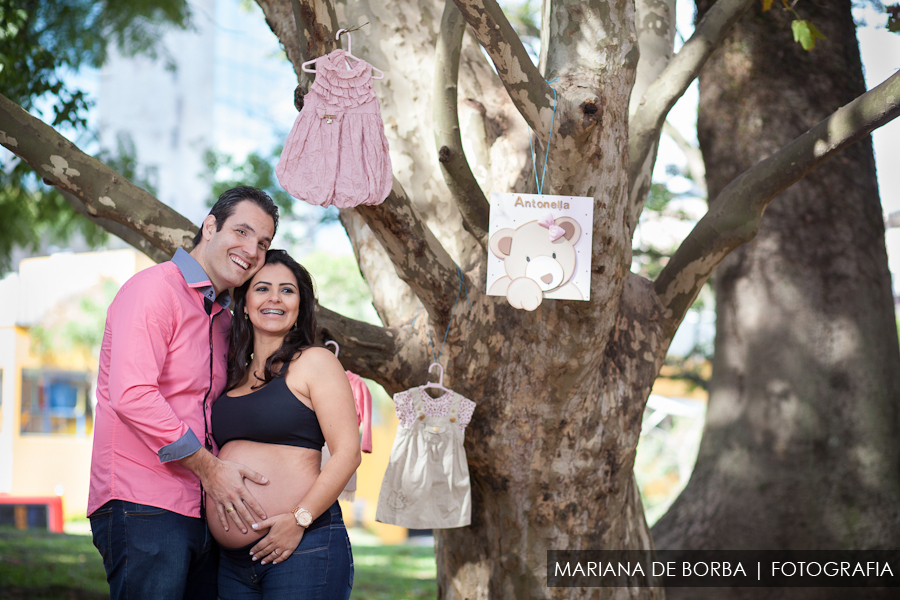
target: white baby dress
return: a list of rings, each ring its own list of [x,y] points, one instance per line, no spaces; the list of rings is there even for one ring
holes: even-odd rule
[[[382,203],[391,191],[393,178],[379,102],[372,86],[371,65],[360,59],[348,69],[345,50],[338,49],[316,60],[316,77],[304,100],[304,106],[294,123],[276,167],[276,175],[282,187],[294,197],[315,205],[349,208],[359,205],[374,205]]]
[[[423,386],[394,394],[395,409],[400,422],[379,496],[375,520],[414,529],[433,529],[469,526],[471,515],[471,491],[467,461],[463,444],[466,425],[470,422],[476,403],[450,390],[438,398],[430,397]]]

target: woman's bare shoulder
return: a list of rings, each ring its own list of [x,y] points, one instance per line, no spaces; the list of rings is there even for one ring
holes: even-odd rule
[[[320,347],[309,347],[295,354],[292,360],[289,368],[289,372],[296,370],[338,368],[343,371],[340,363],[333,353],[328,349]]]

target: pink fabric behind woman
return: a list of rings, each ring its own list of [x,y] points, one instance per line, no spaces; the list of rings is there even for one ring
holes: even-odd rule
[[[356,374],[350,371],[345,371],[350,382],[355,402],[359,425],[362,427],[361,451],[367,453],[372,453],[372,396],[365,382]]]
[[[294,197],[315,205],[328,206],[333,204],[341,208],[380,204],[389,195],[392,185],[392,171],[379,103],[372,87],[371,66],[360,59],[348,70],[345,60],[345,51],[338,49],[317,60],[315,81],[304,99],[304,106],[294,123],[276,168],[276,174],[281,185]]]

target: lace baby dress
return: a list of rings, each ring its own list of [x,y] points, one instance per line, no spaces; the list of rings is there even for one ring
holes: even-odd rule
[[[348,69],[344,50],[338,49],[317,60],[315,81],[304,99],[304,105],[291,130],[276,168],[276,175],[283,188],[294,197],[315,205],[348,208],[363,204],[374,205],[382,203],[391,191],[393,178],[379,102],[372,86],[371,65],[360,59]]]
[[[376,514],[377,521],[415,529],[431,529],[461,527],[470,524],[471,510],[471,492],[468,467],[463,444],[466,425],[470,422],[476,403],[450,390],[436,400],[427,394],[423,385],[394,395],[395,409],[400,422],[379,496]]]

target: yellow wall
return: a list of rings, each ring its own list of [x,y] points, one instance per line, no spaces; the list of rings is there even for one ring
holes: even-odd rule
[[[21,415],[22,369],[53,368],[96,373],[96,364],[89,364],[86,358],[79,353],[56,356],[52,363],[43,362],[31,353],[31,339],[26,328],[16,327],[16,366],[14,375],[16,408],[14,418],[12,485],[11,494],[25,496],[35,495],[42,496],[62,495],[64,519],[81,518],[86,514],[92,439],[90,435],[69,435],[21,434]]]
[[[14,441],[13,472],[13,494],[25,496],[33,495],[46,496],[61,495],[63,500],[63,511],[65,520],[85,517],[87,504],[92,437],[88,436],[82,438],[28,434]]]

